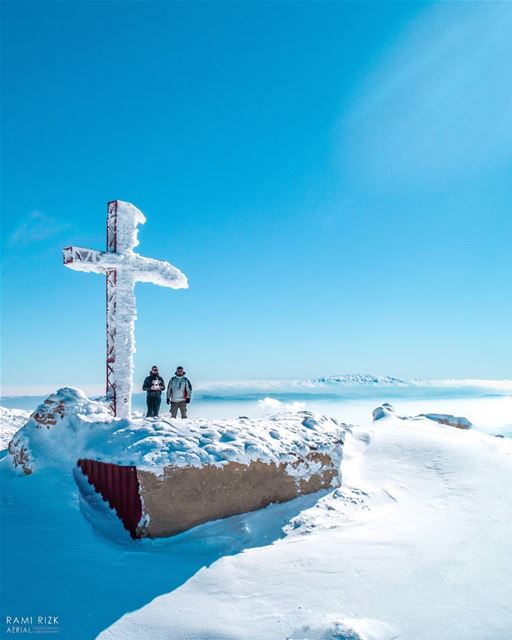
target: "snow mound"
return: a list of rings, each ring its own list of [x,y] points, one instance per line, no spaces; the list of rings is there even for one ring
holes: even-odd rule
[[[462,429],[470,429],[474,425],[466,418],[449,414],[429,413],[423,413],[416,416],[404,416],[398,415],[392,405],[388,403],[383,403],[382,405],[374,409],[372,413],[374,422],[389,417],[405,420],[416,420],[425,419],[442,424]]]
[[[285,533],[289,536],[310,534],[351,525],[357,521],[363,521],[370,509],[371,498],[370,494],[355,487],[350,487],[343,485],[317,501],[314,506],[301,512],[298,516],[294,517],[284,528]]]
[[[290,636],[285,640],[393,640],[398,637],[397,632],[387,624],[379,621],[365,619],[355,620],[346,619],[327,625],[322,625],[318,627],[313,627],[305,625]]]
[[[165,418],[151,419],[141,418],[113,419],[104,403],[88,399],[81,390],[63,387],[39,405],[27,422],[14,436],[9,445],[11,460],[16,468],[26,474],[47,466],[70,467],[80,458],[134,466],[161,476],[166,466],[183,466],[223,465],[231,461],[248,464],[256,460],[276,464],[297,462],[297,456],[303,459],[303,464],[294,467],[294,474],[304,478],[315,472],[314,463],[309,464],[306,458],[311,452],[328,453],[336,466],[341,464],[344,435],[348,426],[334,419],[304,411],[267,416],[261,419],[209,420],[186,420]]]

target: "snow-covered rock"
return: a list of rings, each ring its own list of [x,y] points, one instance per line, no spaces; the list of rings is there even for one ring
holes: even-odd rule
[[[391,404],[387,403],[383,403],[382,405],[374,409],[372,413],[373,419],[375,421],[379,420],[385,417],[392,416],[396,416],[396,413],[394,409]]]
[[[426,419],[441,424],[463,429],[470,429],[474,425],[466,418],[449,414],[433,413],[422,413],[415,416],[404,416],[398,415],[393,407],[390,403],[383,403],[382,405],[374,409],[372,413],[374,422],[382,419],[391,417],[403,420],[413,420]]]
[[[72,388],[62,388],[51,395],[32,412],[27,422],[13,436],[8,446],[10,460],[16,469],[27,475],[41,467],[56,466],[63,466],[76,463],[76,454],[87,448],[88,437],[97,436],[99,431],[104,434],[113,420],[105,403],[89,400],[82,391]]]
[[[160,475],[166,467],[222,465],[232,461],[247,464],[256,460],[268,463],[296,463],[298,456],[305,458],[313,451],[320,454],[328,452],[336,464],[341,463],[343,439],[347,426],[334,419],[304,411],[267,416],[259,419],[207,420],[185,420],[162,417],[157,419],[135,418],[119,420],[112,418],[105,403],[88,399],[81,390],[64,387],[50,396],[32,413],[29,420],[12,438],[9,449],[13,465],[27,474],[41,467],[74,465],[79,458],[129,465]],[[300,467],[294,467],[294,473],[306,477],[311,470],[306,463]]]
[[[443,424],[451,426],[462,429],[469,429],[473,426],[471,422],[466,418],[449,414],[427,413],[422,413],[417,417],[424,417],[430,420]]]
[[[258,420],[245,419],[212,421],[159,418],[114,419],[103,402],[89,400],[79,389],[63,388],[50,396],[34,411],[27,422],[13,437],[9,445],[9,458],[16,470],[26,475],[53,467],[69,470],[77,466],[116,511],[132,536],[164,537],[175,534],[204,522],[258,509],[272,502],[282,502],[327,488],[339,486],[343,443],[347,427],[334,419],[304,411],[268,416]],[[78,477],[79,486],[83,485],[82,478]]]

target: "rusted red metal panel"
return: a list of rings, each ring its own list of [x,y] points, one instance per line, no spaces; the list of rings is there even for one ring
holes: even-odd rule
[[[76,463],[94,487],[117,513],[123,524],[133,538],[138,538],[137,526],[142,516],[142,506],[139,491],[139,485],[135,466],[124,466],[87,459],[81,459]]]

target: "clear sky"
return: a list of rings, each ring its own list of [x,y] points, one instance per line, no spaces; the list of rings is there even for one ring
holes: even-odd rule
[[[104,277],[70,271],[62,266],[61,248],[71,244],[104,249],[106,202],[118,198],[135,203],[149,219],[140,232],[140,254],[171,261],[188,275],[191,289],[177,292],[147,284],[137,284],[136,385],[154,362],[166,376],[182,363],[194,381],[307,377],[351,372],[428,377],[512,377],[511,296],[512,3],[319,2],[2,2],[2,373],[4,393],[46,391],[63,384],[102,389],[104,373]]]

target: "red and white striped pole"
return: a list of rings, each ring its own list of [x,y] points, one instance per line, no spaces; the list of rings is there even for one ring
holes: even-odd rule
[[[107,268],[106,272],[106,395],[110,405],[113,415],[117,416],[116,395],[116,386],[115,371],[116,353],[115,349],[116,327],[115,321],[116,315],[116,298],[117,270],[113,268]],[[108,253],[117,253],[117,217],[118,201],[109,201],[107,208],[107,236],[106,240]]]

